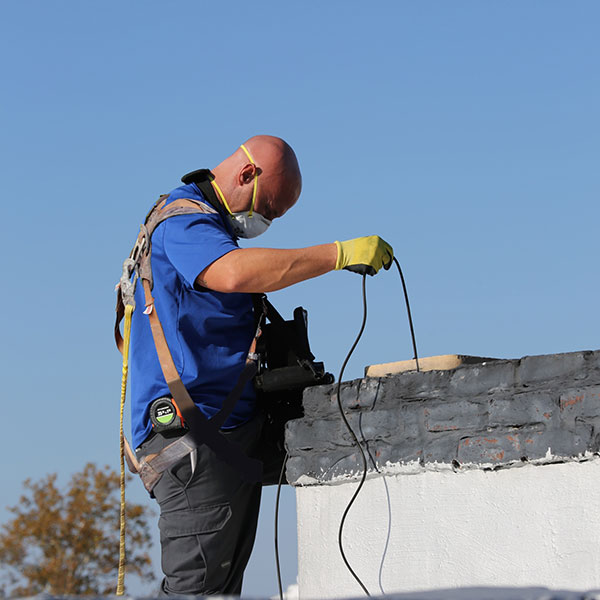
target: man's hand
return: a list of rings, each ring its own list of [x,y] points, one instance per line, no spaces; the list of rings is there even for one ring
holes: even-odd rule
[[[383,267],[388,270],[393,260],[393,248],[378,236],[366,236],[342,242],[335,241],[338,251],[338,255],[335,270],[345,269],[362,274],[374,275]]]

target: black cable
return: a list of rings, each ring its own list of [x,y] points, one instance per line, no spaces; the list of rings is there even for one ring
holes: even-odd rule
[[[371,595],[366,587],[349,564],[344,551],[342,537],[345,521],[350,509],[364,484],[367,474],[368,465],[365,453],[356,435],[346,417],[343,408],[341,400],[341,384],[345,368],[363,333],[366,325],[367,315],[366,284],[366,274],[363,274],[362,287],[363,309],[363,318],[360,330],[355,340],[342,365],[337,383],[337,401],[339,410],[344,423],[352,437],[354,442],[360,451],[363,463],[363,473],[359,484],[345,510],[341,520],[338,535],[338,543],[340,552],[343,560],[347,568],[363,590],[367,596]]]
[[[349,423],[344,413],[341,398],[341,384],[345,368],[363,333],[366,325],[367,315],[366,282],[366,275],[363,274],[362,288],[363,306],[363,317],[361,326],[358,334],[342,365],[337,383],[337,401],[339,410],[345,425],[352,437],[355,444],[360,451],[363,464],[363,471],[360,482],[345,510],[341,520],[338,535],[338,544],[342,558],[346,566],[352,575],[359,584],[367,596],[371,595],[366,587],[362,582],[350,565],[343,549],[343,542],[342,538],[345,521],[351,507],[356,499],[362,488],[366,479],[368,468],[368,462],[364,451],[355,433]],[[406,305],[416,366],[416,371],[420,370],[418,359],[416,340],[410,307],[406,283],[398,260],[394,256],[393,260],[397,267],[402,284]],[[378,470],[376,464],[374,469]]]
[[[401,280],[406,304],[409,323],[413,347],[414,355],[414,359],[416,363],[416,370],[420,371],[418,359],[417,347],[410,307],[408,296],[407,289],[402,271],[398,261],[394,256],[393,260],[397,267]]]
[[[338,535],[338,543],[340,552],[345,565],[367,596],[371,596],[369,591],[352,568],[347,559],[343,547],[343,528],[349,511],[361,490],[366,479],[368,468],[368,462],[364,451],[344,412],[341,400],[341,384],[344,372],[348,362],[362,336],[366,325],[367,315],[366,280],[366,274],[363,274],[362,284],[363,316],[359,332],[341,367],[336,388],[337,402],[342,419],[361,455],[363,464],[363,472],[359,484],[345,510],[341,520]],[[280,600],[283,600],[283,593],[281,577],[278,541],[278,525],[280,496],[283,477],[288,456],[286,452],[279,478],[276,498],[274,539],[277,574]],[[402,284],[406,305],[416,366],[416,370],[419,371],[418,355],[414,330],[407,289],[403,274],[398,261],[394,256],[393,260],[397,267]],[[378,471],[374,460],[374,469]]]
[[[283,593],[281,576],[279,552],[278,537],[278,528],[279,508],[280,496],[283,478],[288,457],[288,453],[286,452],[280,473],[277,490],[276,498],[275,513],[274,536],[275,553],[278,585],[280,600],[283,600]]]

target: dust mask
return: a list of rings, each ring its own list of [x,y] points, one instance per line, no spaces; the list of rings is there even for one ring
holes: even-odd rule
[[[250,211],[246,211],[244,212],[236,212],[231,215],[232,219],[231,225],[236,235],[241,238],[253,238],[259,236],[267,230],[271,223],[271,221],[267,219],[259,213]]]

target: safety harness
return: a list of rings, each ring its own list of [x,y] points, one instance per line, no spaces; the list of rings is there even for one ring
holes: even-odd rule
[[[115,339],[119,350],[123,353],[126,345],[120,331],[120,324],[127,311],[131,313],[136,309],[134,296],[137,279],[141,280],[144,293],[145,308],[144,312],[148,318],[161,369],[171,394],[189,430],[186,434],[178,438],[158,453],[142,457],[139,461],[122,434],[126,460],[130,470],[139,474],[146,489],[150,492],[165,470],[202,444],[209,446],[219,458],[236,469],[244,480],[251,482],[262,481],[262,462],[247,456],[238,444],[229,441],[219,431],[233,409],[245,386],[257,372],[257,362],[256,345],[267,310],[265,298],[262,311],[258,311],[256,332],[250,347],[246,361],[238,380],[224,401],[221,410],[210,419],[204,416],[192,400],[178,373],[166,340],[152,293],[154,283],[151,264],[152,246],[152,236],[158,225],[167,219],[175,216],[193,214],[214,214],[219,212],[208,203],[193,199],[177,199],[167,204],[168,195],[162,195],[147,215],[130,255],[124,262],[121,278],[117,288]],[[206,198],[210,187],[210,181],[206,180],[209,186],[203,190]]]
[[[169,195],[162,195],[148,213],[129,257],[124,261],[121,278],[117,286],[116,321],[114,331],[117,346],[123,355],[120,418],[121,477],[120,546],[117,595],[124,595],[125,551],[125,460],[131,472],[139,474],[146,489],[151,493],[164,471],[205,443],[219,458],[237,470],[241,478],[252,483],[262,481],[263,485],[280,484],[287,455],[284,446],[284,425],[291,419],[302,416],[302,390],[309,386],[331,383],[334,376],[326,372],[322,362],[315,362],[307,338],[307,312],[301,307],[295,308],[293,321],[285,321],[264,294],[252,294],[256,331],[248,352],[245,364],[235,385],[223,402],[221,410],[210,419],[206,418],[193,402],[178,373],[166,340],[152,293],[154,283],[151,263],[153,234],[159,224],[174,216],[194,214],[218,214],[226,220],[211,183],[215,178],[209,170],[201,169],[181,177],[184,184],[195,183],[206,202],[190,198],[178,199],[168,203]],[[123,417],[127,383],[129,347],[132,316],[136,305],[134,292],[139,279],[143,287],[145,307],[160,366],[174,403],[188,431],[157,453],[143,456],[139,461],[124,436]],[[239,445],[228,440],[220,433],[220,429],[232,411],[245,386],[256,374],[255,387],[264,418],[258,459],[248,457]],[[123,337],[120,331],[120,323],[124,318]]]

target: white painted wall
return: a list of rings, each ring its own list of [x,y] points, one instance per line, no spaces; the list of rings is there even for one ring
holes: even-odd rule
[[[369,478],[349,514],[344,531],[344,547],[350,563],[372,594],[464,586],[539,586],[577,590],[600,588],[600,459],[595,458],[582,462],[522,466],[493,471],[477,469],[454,472],[448,468],[412,471],[396,469],[396,474]],[[337,545],[339,523],[344,509],[357,484],[352,481],[331,485],[317,485],[297,488],[300,599],[364,596],[363,592],[344,566]]]

